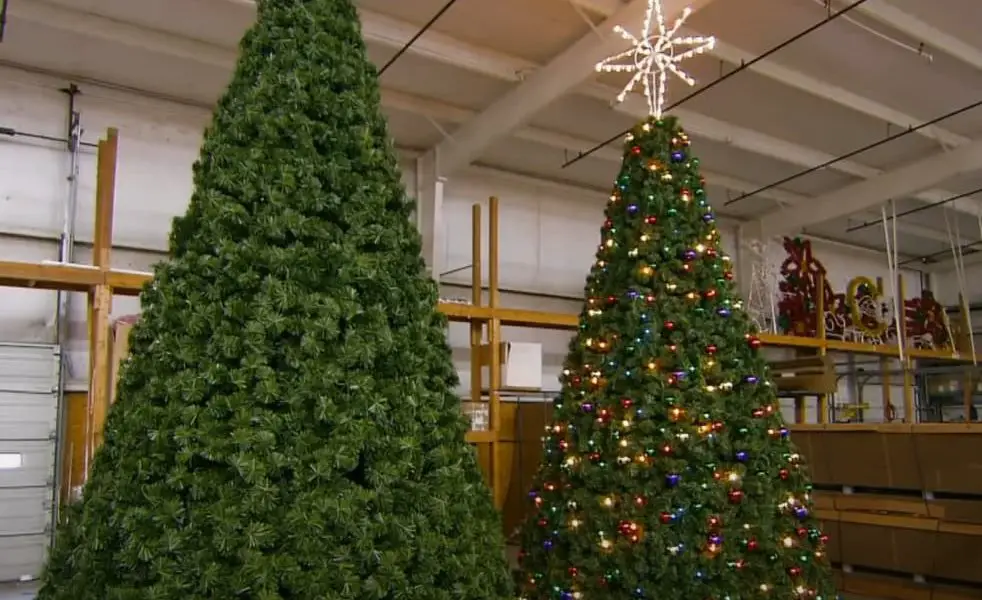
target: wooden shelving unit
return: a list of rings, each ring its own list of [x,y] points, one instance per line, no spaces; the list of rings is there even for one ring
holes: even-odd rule
[[[488,430],[468,432],[467,440],[477,445],[497,507],[504,507],[513,465],[505,445],[519,443],[511,413],[506,415],[501,403],[501,330],[503,326],[572,331],[578,327],[578,315],[501,307],[499,280],[499,223],[497,198],[490,198],[488,214],[488,293],[483,294],[482,209],[476,203],[472,208],[472,285],[470,304],[442,302],[436,307],[452,321],[469,324],[471,358],[470,399],[488,402]],[[110,269],[116,160],[118,151],[118,133],[111,128],[99,145],[93,265],[0,261],[0,286],[87,293],[92,373],[86,413],[86,452],[89,457],[101,441],[102,432],[111,397],[111,358],[109,318],[113,296],[136,296],[153,277],[150,273]],[[930,447],[939,453],[955,442],[967,448],[982,440],[982,425],[935,425],[929,424],[847,425],[819,424],[792,426],[804,454],[818,460],[817,473],[831,482],[846,482],[873,477],[863,473],[831,475],[821,470],[856,468],[871,461],[880,465],[870,473],[897,472],[902,464],[923,463],[922,469],[936,463],[921,444],[905,443],[919,452],[915,458],[887,456],[882,436],[903,441],[924,434],[950,434]],[[860,499],[836,493],[819,494],[818,517],[841,528],[848,523],[944,532],[951,528],[937,512],[937,506],[900,497],[887,507],[884,498],[874,498],[870,507],[857,504]],[[939,592],[921,585],[867,574],[841,573],[842,589],[853,593],[918,600],[926,600],[940,594],[948,600],[969,598],[959,591]],[[878,355],[884,360],[901,357],[898,346],[878,346],[824,339],[822,330],[816,338],[763,334],[759,336],[765,346],[797,349],[817,357],[833,352]],[[971,362],[971,356],[955,351],[907,349],[904,353],[907,374],[911,358]],[[961,536],[982,536],[982,516],[977,523],[955,527]],[[863,455],[864,461],[834,459],[833,452],[842,449],[844,444],[852,448],[851,456]],[[488,382],[483,380],[481,356],[489,368]],[[904,399],[910,416],[911,392],[908,384]],[[959,452],[964,461],[970,461],[976,451]],[[876,512],[891,511],[891,519],[876,516]]]

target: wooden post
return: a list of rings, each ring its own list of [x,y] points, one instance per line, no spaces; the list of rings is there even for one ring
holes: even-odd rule
[[[488,304],[492,311],[492,316],[488,323],[488,343],[490,347],[489,384],[489,413],[490,426],[493,433],[491,458],[494,501],[499,510],[503,508],[506,497],[504,454],[500,438],[501,424],[500,390],[501,386],[501,327],[500,320],[495,311],[500,305],[499,276],[499,207],[498,198],[491,196],[489,200],[489,230],[488,235],[489,257],[489,289]]]
[[[892,392],[891,388],[892,384],[891,377],[891,359],[888,357],[881,357],[879,360],[881,375],[881,382],[883,401],[883,418],[884,422],[889,422],[893,421],[895,417],[895,413],[892,402]]]
[[[827,350],[825,342],[827,334],[824,316],[825,309],[824,304],[824,288],[823,293],[819,295],[818,304],[818,319],[816,324],[817,336],[823,342],[819,350],[819,355],[823,357],[826,356]],[[827,394],[821,394],[818,396],[817,411],[817,423],[824,424],[828,423],[828,416],[829,410],[828,401],[829,399]]]
[[[891,359],[888,357],[881,357],[879,363],[881,374],[881,386],[883,403],[882,410],[882,414],[884,422],[892,422],[896,417],[896,413],[895,408],[892,402]],[[878,292],[882,298],[884,288],[882,277],[878,277],[876,281]],[[902,315],[900,321],[902,327],[905,320]],[[901,333],[898,330],[898,341]]]
[[[957,352],[960,346],[968,353],[972,353],[973,349],[972,339],[973,333],[970,326],[969,317],[969,307],[966,298],[960,292],[959,297],[959,328],[963,333],[959,336],[962,340],[951,340]],[[972,404],[975,388],[975,356],[972,355],[972,365],[966,365],[962,383],[962,393],[964,417],[966,422],[971,422]]]
[[[903,374],[904,423],[912,423],[916,422],[914,399],[912,363],[909,353],[908,336],[904,300],[906,296],[905,282],[902,275],[898,274],[896,292],[899,296],[897,301],[902,312],[899,316],[900,327],[898,343],[903,347],[903,357],[901,366]]]
[[[86,476],[91,466],[92,457],[102,442],[104,428],[110,400],[110,316],[112,308],[112,292],[106,276],[111,269],[111,258],[115,189],[115,180],[118,151],[118,131],[110,127],[106,139],[99,142],[98,148],[94,235],[93,242],[93,265],[101,271],[102,279],[90,292],[88,298],[89,329],[90,337],[89,358],[90,364],[86,427]]]
[[[472,264],[471,301],[473,306],[478,307],[483,304],[482,279],[482,229],[481,208],[480,204],[473,204],[472,209]],[[483,339],[483,323],[475,318],[469,321],[471,361],[470,368],[470,396],[471,402],[482,402],[482,371],[481,350]]]

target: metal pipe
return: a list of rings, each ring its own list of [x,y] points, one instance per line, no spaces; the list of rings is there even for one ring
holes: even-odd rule
[[[67,410],[66,389],[71,370],[70,356],[66,349],[70,338],[70,294],[60,290],[56,292],[55,340],[59,354],[59,371],[57,397],[55,448],[55,467],[50,529],[51,542],[54,542],[61,511],[61,490],[63,486],[64,454],[67,432]],[[74,259],[79,183],[79,170],[82,129],[80,115],[74,104],[80,89],[72,83],[64,92],[68,95],[68,124],[67,149],[69,153],[69,173],[67,177],[68,187],[58,254],[58,262],[71,263]],[[69,476],[68,485],[72,482]]]

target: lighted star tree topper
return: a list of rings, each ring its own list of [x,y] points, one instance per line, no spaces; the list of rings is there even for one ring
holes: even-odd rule
[[[619,25],[614,27],[614,31],[633,44],[631,48],[607,58],[596,65],[597,72],[634,72],[633,76],[617,97],[617,102],[623,102],[627,95],[641,81],[649,109],[649,115],[657,119],[662,117],[669,71],[691,86],[696,81],[678,66],[682,61],[713,49],[716,42],[715,37],[695,36],[676,37],[679,30],[691,14],[691,8],[687,7],[671,28],[667,28],[660,0],[648,0],[642,31],[637,37]]]

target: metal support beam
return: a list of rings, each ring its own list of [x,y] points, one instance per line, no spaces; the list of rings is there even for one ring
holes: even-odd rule
[[[439,176],[439,154],[435,151],[430,151],[416,158],[416,222],[422,237],[422,255],[432,277],[439,282],[440,273],[444,271],[445,235],[443,221],[443,202],[445,178]]]
[[[821,223],[875,207],[892,198],[899,198],[907,196],[960,174],[977,170],[982,162],[982,139],[946,153],[940,153],[868,179],[814,199],[808,206],[772,212],[761,219],[761,228],[765,234],[797,233],[805,226]],[[962,203],[962,210],[977,215],[982,211],[982,207],[976,202]]]
[[[857,11],[893,29],[909,36],[918,42],[925,43],[932,49],[936,49],[982,72],[982,52],[978,48],[963,41],[909,14],[886,0],[868,0],[863,4],[857,7]],[[943,10],[942,6],[937,6],[937,10]]]
[[[624,49],[626,43],[612,32],[614,25],[623,25],[635,28],[642,20],[647,4],[646,0],[633,0],[622,6],[598,28],[602,36],[591,31],[488,108],[454,134],[454,140],[441,142],[438,148],[443,152],[445,173],[449,173],[474,161],[489,145],[507,136],[514,130],[527,122],[545,107],[592,77],[597,63],[604,58]],[[670,21],[680,15],[687,5],[696,11],[713,0],[664,0],[663,10]]]

